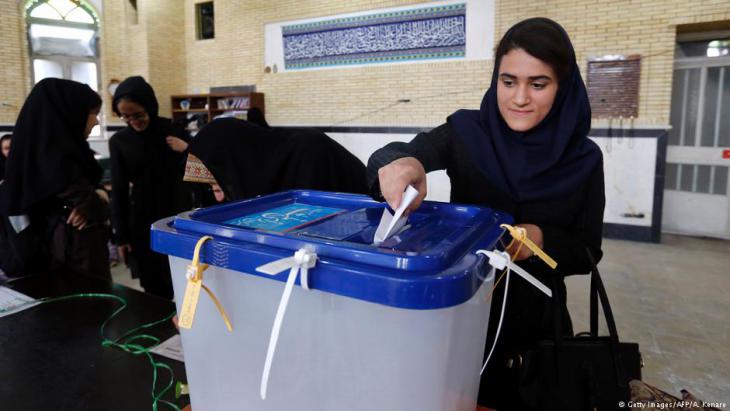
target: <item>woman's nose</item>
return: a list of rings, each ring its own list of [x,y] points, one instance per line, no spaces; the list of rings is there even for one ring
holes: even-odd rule
[[[528,87],[524,85],[519,85],[515,90],[513,97],[513,102],[518,105],[521,106],[528,104],[530,100]]]

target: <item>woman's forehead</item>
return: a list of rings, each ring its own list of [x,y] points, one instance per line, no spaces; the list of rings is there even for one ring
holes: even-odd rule
[[[145,107],[140,104],[130,100],[125,99],[121,99],[117,104],[117,109],[121,111],[145,111]]]
[[[555,78],[555,73],[552,67],[545,62],[533,56],[521,49],[512,49],[501,58],[498,73],[500,76],[505,75],[523,78],[535,78],[544,77]]]

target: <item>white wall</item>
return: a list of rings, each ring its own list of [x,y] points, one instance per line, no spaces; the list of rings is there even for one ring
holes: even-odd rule
[[[108,145],[109,145],[108,139],[102,137],[98,138],[91,139],[91,138],[87,140],[91,149],[104,157],[109,157],[109,149]],[[114,133],[108,133],[109,137]]]
[[[649,227],[652,223],[654,200],[654,193],[657,147],[657,138],[640,138],[636,137],[622,138],[592,137],[602,150],[604,158],[604,166],[606,201],[606,208],[604,214],[604,222],[610,223]],[[628,214],[634,215],[643,214],[643,218],[624,216]]]

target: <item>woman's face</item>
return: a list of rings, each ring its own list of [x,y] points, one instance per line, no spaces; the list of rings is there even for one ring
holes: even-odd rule
[[[128,100],[122,99],[117,104],[117,110],[120,114],[120,118],[136,131],[141,132],[148,128],[150,122],[150,118],[144,107],[139,104]]]
[[[520,132],[528,131],[540,123],[548,114],[556,97],[558,86],[558,79],[552,67],[521,49],[514,49],[502,56],[498,72],[497,91],[498,108],[503,119],[512,130]]]
[[[219,202],[223,202],[225,199],[225,194],[222,189],[218,184],[210,184],[216,201]]]
[[[2,140],[1,149],[2,154],[6,159],[9,155],[11,143],[11,139],[4,139],[6,140]]]
[[[101,108],[95,108],[90,111],[88,115],[84,135],[85,139],[89,139],[88,138],[91,132],[94,127],[99,124],[98,117]]]

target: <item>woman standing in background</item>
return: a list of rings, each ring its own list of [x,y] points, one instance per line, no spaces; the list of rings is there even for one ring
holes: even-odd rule
[[[176,214],[192,206],[191,194],[186,184],[182,182],[185,163],[184,152],[187,148],[187,133],[180,127],[174,127],[171,120],[158,116],[158,103],[153,89],[141,76],[126,78],[116,89],[113,99],[113,110],[128,126],[115,134],[109,141],[112,181],[112,217],[115,239],[120,256],[131,269],[133,277],[139,277],[142,286],[147,292],[166,298],[172,298],[173,294],[167,257],[150,250],[150,225],[158,219]]]
[[[98,124],[97,118],[102,102],[98,94],[84,84],[68,80],[49,78],[41,81],[32,89],[21,110],[14,128],[12,148],[7,159],[6,174],[0,187],[0,268],[9,276],[55,272],[90,275],[110,279],[107,244],[108,236],[108,198],[102,190],[97,190],[102,173],[86,140],[92,128]]]

